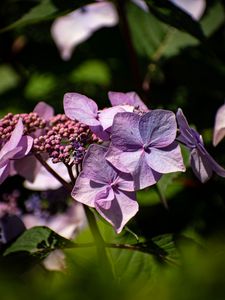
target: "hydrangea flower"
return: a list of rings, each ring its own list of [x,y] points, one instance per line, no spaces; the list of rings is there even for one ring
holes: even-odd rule
[[[225,171],[212,157],[207,151],[204,146],[202,138],[200,134],[192,128],[191,129],[181,109],[178,109],[177,115],[177,120],[179,128],[179,134],[177,140],[186,146],[190,151],[190,161],[192,169],[195,174],[202,183],[206,182],[212,175],[214,171],[216,173],[220,176],[225,177]]]
[[[131,173],[134,177],[135,189],[141,189],[154,184],[159,180],[162,174],[185,170],[181,153],[180,148],[175,141],[177,127],[174,113],[166,110],[157,109],[140,116],[134,113],[119,113],[115,116],[112,129],[111,144],[107,153],[106,158],[112,165],[123,172]]]
[[[78,178],[72,193],[72,197],[76,200],[84,204],[96,209],[101,216],[114,226],[117,233],[120,233],[124,226],[138,211],[138,205],[135,199],[134,187],[132,177],[130,174],[125,174],[112,167],[104,158],[107,148],[100,145],[91,145],[88,150],[83,162],[83,169]]]
[[[32,147],[33,142],[33,138],[29,136],[23,136],[24,127],[23,126],[22,119],[19,119],[17,124],[11,135],[10,139],[3,145],[0,151],[0,185],[10,174],[10,164],[12,160],[20,159],[27,155],[30,151]]]
[[[120,103],[120,105],[101,110],[98,110],[97,104],[91,99],[85,96],[78,93],[66,93],[64,96],[64,109],[65,113],[69,118],[73,120],[77,120],[89,126],[94,133],[98,136],[104,140],[109,140],[110,129],[112,125],[114,117],[118,112],[133,111],[136,105],[138,107],[140,106],[145,109],[147,108],[137,95],[136,93],[132,92],[128,94],[111,92],[109,94],[110,100],[114,103],[112,104]],[[125,100],[125,105],[123,104]]]
[[[216,114],[214,129],[213,136],[213,145],[216,146],[225,136],[225,104],[218,109],[218,110]]]

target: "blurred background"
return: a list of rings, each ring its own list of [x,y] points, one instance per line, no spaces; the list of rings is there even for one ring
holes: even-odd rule
[[[119,23],[111,27],[104,27],[94,32],[84,42],[77,44],[69,60],[63,60],[51,33],[52,24],[58,18],[77,8],[87,4],[91,1],[30,0],[2,0],[0,6],[0,118],[7,113],[31,112],[38,101],[44,101],[53,106],[57,113],[63,113],[63,95],[67,92],[76,92],[84,94],[97,102],[100,108],[109,107],[108,91],[136,91],[150,108],[162,108],[176,111],[178,107],[182,108],[188,120],[202,134],[207,150],[225,168],[225,138],[216,148],[212,146],[212,133],[217,110],[225,101],[225,6],[223,1],[209,0],[205,2],[199,20],[206,38],[203,43],[195,37],[163,22],[153,14],[144,10],[132,2],[127,3],[125,13],[118,10]],[[2,267],[0,289],[2,299],[18,299],[26,297],[49,299],[53,297],[57,299],[69,299],[81,297],[81,299],[121,299],[146,299],[151,296],[155,299],[224,299],[225,258],[224,254],[225,230],[225,180],[215,175],[210,181],[202,185],[188,167],[186,174],[165,176],[157,187],[138,192],[140,211],[129,226],[132,232],[145,239],[153,239],[160,236],[160,246],[169,253],[170,262],[160,261],[153,255],[125,250],[109,250],[117,281],[111,279],[96,259],[94,249],[66,251],[69,269],[63,272],[48,272],[40,266],[26,261],[18,267],[19,271],[6,272],[8,266],[24,259],[19,257],[3,262]],[[21,199],[28,196],[20,178],[16,177],[4,183],[0,189],[1,194],[16,188],[21,189]],[[127,231],[118,237],[102,222],[103,231],[118,242],[129,241],[130,235]],[[90,233],[84,232],[80,238],[87,242]],[[162,199],[167,201],[168,209],[163,205]],[[183,149],[185,158],[188,153]],[[24,264],[29,267],[24,269]]]

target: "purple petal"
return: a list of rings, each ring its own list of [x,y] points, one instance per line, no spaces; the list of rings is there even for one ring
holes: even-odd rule
[[[190,127],[185,116],[184,115],[181,109],[179,108],[176,114],[177,121],[179,128],[180,133],[177,139],[179,141],[185,145],[189,148],[192,148],[196,146],[196,140],[193,135],[193,132]]]
[[[111,127],[113,123],[114,117],[117,113],[121,112],[125,112],[125,110],[122,106],[118,106],[116,107],[111,107],[103,110],[99,112],[99,120],[104,130],[111,128]]]
[[[192,169],[198,179],[203,183],[207,181],[212,175],[212,168],[207,155],[202,154],[199,150],[195,148],[191,152],[191,158],[190,160]]]
[[[87,178],[96,182],[104,184],[109,184],[113,182],[117,175],[116,171],[112,168],[112,167],[104,158],[105,155],[108,149],[108,148],[96,144],[92,144],[88,149],[88,150],[84,158],[83,165],[83,172]]]
[[[54,112],[54,111],[53,107],[49,105],[44,102],[39,102],[35,107],[33,111],[37,113],[40,117],[46,120],[49,120],[52,116],[53,118]]]
[[[168,147],[161,149],[154,148],[150,148],[150,153],[145,153],[145,158],[148,165],[154,170],[160,173],[164,174],[168,173],[181,171],[183,172],[185,171],[185,167],[183,162],[183,158],[181,153],[180,146],[176,144],[178,143],[174,143]]]
[[[20,118],[12,133],[10,138],[6,144],[3,147],[0,152],[0,157],[2,157],[8,152],[16,148],[18,145],[22,137],[23,133],[23,126],[22,119]]]
[[[36,158],[32,155],[33,156],[27,156],[14,161],[14,167],[16,171],[16,173],[23,177],[30,182],[34,182],[34,181],[42,166]],[[45,184],[47,185],[48,184],[45,180]]]
[[[105,141],[109,141],[110,137],[110,133],[108,131],[104,131],[101,125],[97,126],[90,126],[90,130],[98,137],[102,140]]]
[[[127,173],[119,172],[118,170],[118,178],[116,184],[117,184],[117,188],[120,190],[127,191],[134,191],[134,183],[132,175]]]
[[[71,195],[75,200],[91,207],[95,207],[95,202],[96,194],[100,192],[105,190],[105,185],[91,181],[89,180],[91,179],[86,178],[86,176],[82,171],[76,181],[76,183],[72,191]]]
[[[225,104],[218,109],[218,110],[216,114],[214,129],[213,136],[213,145],[216,146],[225,136]]]
[[[9,175],[10,170],[10,166],[11,165],[7,164],[6,165],[0,168],[0,183],[1,185],[4,181]]]
[[[134,186],[135,190],[139,190],[155,184],[160,178],[161,176],[161,174],[155,171],[149,167],[146,161],[145,156],[146,155],[142,154],[137,166],[132,175],[133,175],[134,181]]]
[[[135,193],[131,192],[124,192],[118,191],[115,195],[116,198],[112,201],[111,202],[101,201],[96,202],[96,206],[95,204],[96,209],[103,218],[113,225],[117,233],[120,233],[128,221],[137,213],[138,209],[138,204],[135,200]]]
[[[110,91],[108,94],[109,99],[113,107],[114,106],[123,105],[125,104],[133,106],[139,108],[144,111],[148,111],[149,110],[148,108],[143,102],[140,98],[137,93],[133,92],[124,93],[120,92],[114,92]]]
[[[204,155],[207,159],[210,164],[213,171],[217,174],[222,177],[225,177],[225,169],[216,162],[213,158],[207,151],[206,149],[202,147],[204,151]]]
[[[97,119],[98,115],[98,108],[95,102],[91,99],[83,95],[76,93],[66,93],[64,96],[64,109],[65,113],[70,119],[79,121],[87,125],[92,126],[96,126],[100,125],[100,123]]]
[[[27,155],[30,151],[32,147],[33,143],[33,138],[29,136],[23,136],[20,141],[18,145],[18,147],[21,147],[22,148],[21,151],[16,153],[14,157],[14,159],[19,159]]]
[[[22,147],[17,147],[15,148],[3,155],[0,159],[0,167],[1,169],[4,165],[9,163],[9,160],[14,158],[16,154],[20,152],[21,150],[22,152]]]
[[[149,144],[153,147],[162,148],[169,145],[174,141],[176,136],[177,126],[174,112],[158,109],[157,110],[153,110],[149,112],[142,116],[139,125],[139,130],[144,144],[149,145]]]
[[[112,146],[110,146],[108,151],[106,155],[106,160],[110,162],[115,168],[123,172],[128,173],[133,173],[139,163],[139,160],[143,152],[143,149],[140,149],[136,151],[130,152],[125,152]]]
[[[111,132],[112,132],[112,134],[111,138],[113,146],[114,146],[119,149],[125,151],[135,151],[138,149],[142,148],[143,143],[140,134],[138,124],[139,124],[140,116],[134,113],[125,112],[123,113],[118,113],[114,118],[114,120]]]

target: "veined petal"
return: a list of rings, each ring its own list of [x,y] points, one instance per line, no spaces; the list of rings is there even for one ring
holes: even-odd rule
[[[190,160],[192,169],[198,179],[203,183],[207,181],[212,175],[212,168],[207,156],[202,153],[196,148],[191,151],[191,155]]]
[[[137,93],[133,92],[124,93],[120,92],[116,92],[110,91],[108,94],[109,99],[112,105],[112,106],[125,105],[130,105],[141,109],[142,110],[146,111],[150,110],[148,108],[143,102],[140,98]]]
[[[130,152],[136,151],[136,150],[141,148],[143,143],[140,134],[138,124],[139,124],[140,116],[134,113],[125,112],[123,113],[118,113],[114,118],[113,126],[111,131],[112,135],[111,134],[112,145],[121,150]]]
[[[154,170],[158,172],[163,174],[180,171],[184,172],[185,171],[185,167],[183,161],[183,159],[179,145],[176,144],[178,143],[174,143],[168,147],[161,149],[154,148],[150,148],[150,153],[145,153],[145,158],[148,165]]]
[[[216,146],[225,136],[225,104],[218,109],[218,110],[216,114],[214,129],[213,136],[213,145]]]
[[[8,152],[1,157],[0,162],[0,167],[1,169],[4,165],[9,163],[9,160],[14,158],[16,154],[22,150],[22,147],[17,147],[13,149]]]
[[[180,133],[177,139],[179,141],[184,144],[189,148],[192,148],[196,146],[196,140],[193,135],[193,132],[190,127],[185,116],[184,115],[181,109],[179,108],[176,114],[177,121]]]
[[[103,2],[101,3],[96,3],[90,4],[78,9],[67,15],[59,18],[54,22],[51,29],[51,33],[54,40],[56,44],[59,49],[62,59],[66,60],[70,59],[73,50],[76,46],[90,37],[94,32],[102,27],[109,27],[114,26],[118,23],[118,18],[116,10],[113,4],[108,2]]]
[[[18,145],[18,147],[21,147],[22,148],[21,151],[17,152],[14,156],[14,159],[19,159],[27,155],[30,151],[32,147],[33,143],[33,138],[30,136],[23,136],[20,141]]]
[[[133,176],[134,182],[134,186],[135,190],[139,190],[155,184],[160,178],[161,176],[161,174],[157,172],[150,168],[146,161],[145,156],[145,154],[143,153],[136,168],[132,174]]]
[[[133,178],[131,174],[125,173],[118,171],[118,178],[116,182],[117,187],[119,190],[126,191],[134,191],[134,183]]]
[[[117,233],[120,233],[128,221],[137,213],[138,209],[138,204],[135,200],[135,193],[133,192],[127,192],[117,191],[119,193],[115,194],[115,198],[113,201],[109,202],[101,201],[103,202],[96,202],[96,209],[103,218],[107,220],[110,224],[112,224],[115,229]]]
[[[139,129],[142,139],[143,143],[152,147],[162,148],[167,146],[172,143],[175,139],[176,136],[177,126],[174,112],[160,109],[156,109],[149,112],[143,115],[140,120],[139,125]]]
[[[83,174],[88,178],[93,181],[107,185],[113,182],[115,179],[117,175],[116,171],[113,168],[104,158],[105,155],[108,149],[108,148],[105,147],[100,145],[92,144],[88,149],[83,161]]]
[[[100,123],[97,119],[98,108],[96,103],[91,99],[83,95],[76,93],[66,93],[64,96],[64,109],[65,113],[70,119],[79,121],[87,125],[92,126],[96,126],[100,125]]]
[[[133,173],[139,163],[140,158],[143,152],[143,149],[138,149],[137,151],[129,152],[125,152],[112,146],[110,146],[108,151],[105,157],[107,161],[108,161],[117,169],[123,172],[128,173]]]
[[[91,207],[95,207],[95,203],[96,195],[97,194],[100,192],[105,190],[105,186],[104,184],[96,183],[87,178],[86,175],[81,172],[79,176],[76,181],[76,183],[72,191],[71,196],[77,201],[87,205]]]

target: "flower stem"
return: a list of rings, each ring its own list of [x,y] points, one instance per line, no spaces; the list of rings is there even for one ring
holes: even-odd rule
[[[97,249],[97,251],[99,259],[99,263],[103,264],[104,269],[108,272],[112,273],[111,266],[107,255],[106,248],[106,244],[99,230],[94,213],[86,206],[84,206],[85,211],[88,221],[90,229],[95,241]]]
[[[73,187],[72,184],[71,184],[67,182],[52,169],[48,164],[42,157],[40,154],[34,153],[36,154],[34,154],[37,160],[45,167],[47,171],[55,177],[69,192],[71,192]]]

